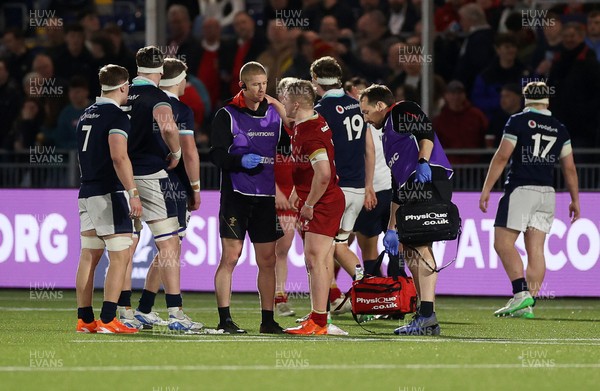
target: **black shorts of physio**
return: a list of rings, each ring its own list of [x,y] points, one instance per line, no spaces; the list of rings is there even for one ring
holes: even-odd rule
[[[431,167],[432,175],[432,182],[424,183],[415,183],[416,173],[413,173],[408,179],[403,187],[399,189],[394,179],[392,182],[393,198],[393,202],[400,205],[413,202],[426,201],[432,197],[450,201],[452,197],[453,187],[452,180],[448,178],[448,173],[444,168],[436,166]]]
[[[252,243],[267,243],[275,241],[283,236],[283,232],[277,216],[274,197],[247,196],[234,192],[233,193],[221,194],[219,217],[219,229],[221,238],[235,239],[244,240],[247,231]]]
[[[369,211],[363,207],[356,220],[354,228],[354,232],[357,232],[367,237],[374,237],[386,231],[388,225],[390,214],[390,205],[392,197],[392,193],[391,188],[387,190],[383,190],[376,193],[377,203],[376,207]]]

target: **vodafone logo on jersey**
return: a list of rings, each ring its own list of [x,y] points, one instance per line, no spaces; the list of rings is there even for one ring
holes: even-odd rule
[[[344,109],[341,105],[337,105],[336,107],[336,111],[340,114],[343,114],[345,110]]]
[[[536,128],[537,125],[535,121],[533,120],[529,120],[528,122],[528,126],[531,128]]]

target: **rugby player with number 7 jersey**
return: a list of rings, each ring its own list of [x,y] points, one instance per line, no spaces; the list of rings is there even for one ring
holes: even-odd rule
[[[76,276],[76,288],[78,315],[77,332],[86,333],[135,333],[139,330],[123,324],[116,317],[117,303],[127,268],[133,231],[132,217],[139,217],[143,211],[134,181],[132,166],[127,153],[127,143],[130,133],[130,124],[127,116],[119,107],[126,102],[129,89],[128,73],[125,68],[115,65],[108,65],[100,69],[99,76],[102,92],[94,104],[87,108],[77,124],[76,132],[81,181],[78,203],[81,229],[81,254]],[[104,299],[99,320],[95,320],[92,305],[94,272],[106,248],[110,260],[105,280]]]

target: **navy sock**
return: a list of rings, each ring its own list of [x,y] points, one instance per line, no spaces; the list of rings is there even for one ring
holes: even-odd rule
[[[117,307],[117,303],[112,302],[104,301],[102,306],[101,313],[100,317],[103,323],[109,323],[115,318],[116,314]]]
[[[141,296],[137,310],[146,314],[150,313],[152,308],[154,305],[155,301],[156,293],[144,289]]]
[[[419,310],[419,314],[423,317],[431,317],[434,311],[434,303],[432,302],[425,301],[421,301],[420,309]]]
[[[77,309],[78,315],[78,319],[82,319],[82,321],[86,323],[90,323],[94,321],[95,320],[92,306],[88,306],[90,307],[81,307]]]
[[[528,291],[528,286],[526,281],[525,278],[520,278],[512,281],[512,286],[513,294],[516,294],[524,291]]]
[[[167,308],[176,307],[182,307],[182,298],[181,294],[165,294],[166,298],[166,302]]]
[[[327,300],[327,302],[326,311],[329,312],[331,311],[331,305],[329,300]]]
[[[262,324],[265,324],[274,323],[274,311],[270,310],[266,310],[262,309],[261,312],[262,320]]]
[[[132,293],[131,289],[126,291],[122,291],[118,300],[118,306],[129,307],[131,307],[131,297]]]
[[[228,306],[226,307],[218,307],[218,311],[220,320],[220,324],[222,324],[226,322],[227,320],[231,320],[230,307]]]

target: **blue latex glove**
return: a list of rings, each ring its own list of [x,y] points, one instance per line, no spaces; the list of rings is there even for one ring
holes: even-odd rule
[[[419,163],[417,166],[415,178],[415,182],[421,183],[430,182],[431,182],[432,178],[431,168],[430,167],[428,163],[424,162],[425,163]]]
[[[391,255],[398,255],[399,239],[396,231],[389,228],[385,234],[383,241],[384,247],[387,253]]]
[[[252,169],[254,168],[261,162],[262,158],[261,156],[254,154],[246,154],[242,156],[241,163],[244,168],[248,169]]]

